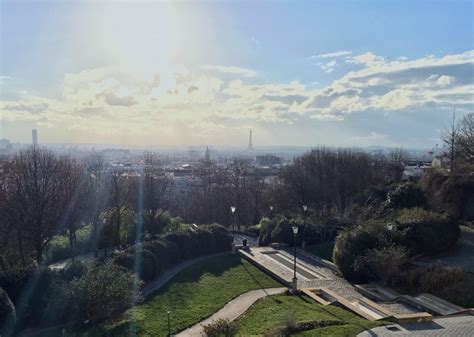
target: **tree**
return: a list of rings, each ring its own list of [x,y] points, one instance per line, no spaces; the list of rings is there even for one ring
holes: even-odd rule
[[[474,164],[474,113],[466,114],[459,124],[458,133],[458,138],[459,148],[460,154],[464,161],[471,164]]]
[[[160,224],[160,217],[168,208],[167,190],[169,186],[169,180],[165,175],[163,170],[159,166],[159,161],[157,157],[151,153],[145,153],[144,159],[143,180],[143,216],[145,229],[153,235],[161,234],[162,228],[162,224]]]
[[[89,185],[88,187],[89,193],[89,206],[86,214],[88,219],[92,226],[92,239],[94,243],[95,251],[94,251],[96,259],[98,256],[98,251],[99,231],[103,222],[103,213],[106,207],[107,199],[106,191],[108,187],[107,182],[103,174],[104,168],[104,160],[102,154],[93,154],[85,160],[86,171],[89,178],[87,181]]]
[[[448,126],[443,129],[442,135],[442,139],[444,143],[448,150],[450,161],[450,171],[452,174],[453,170],[455,161],[458,157],[459,149],[459,128],[456,122],[456,115],[454,111],[450,122]]]
[[[117,171],[110,174],[110,186],[108,204],[108,208],[109,218],[108,216],[109,225],[113,225],[113,244],[119,246],[121,243],[121,228],[123,224],[123,219],[129,211],[130,200],[131,196],[132,181],[125,172]]]
[[[76,241],[76,233],[85,217],[91,200],[89,197],[90,191],[89,189],[90,185],[89,180],[92,177],[88,177],[83,165],[76,161],[68,158],[64,160],[63,177],[65,179],[64,188],[64,199],[67,203],[65,209],[62,222],[64,226],[68,231],[70,247],[73,259],[75,255]]]
[[[8,166],[8,182],[11,194],[9,205],[9,211],[18,230],[19,250],[23,249],[25,240],[29,241],[35,250],[37,263],[41,263],[43,250],[58,230],[65,208],[65,200],[64,196],[65,184],[64,173],[67,166],[65,158],[58,158],[48,150],[36,146],[20,152],[14,156]]]

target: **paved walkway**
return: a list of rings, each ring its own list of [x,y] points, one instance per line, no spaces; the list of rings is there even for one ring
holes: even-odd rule
[[[470,315],[464,316],[448,317],[433,319],[432,322],[425,323],[407,324],[402,325],[396,324],[372,329],[359,334],[358,337],[373,337],[378,336],[382,337],[389,336],[398,336],[403,337],[407,336],[411,337],[426,336],[461,337],[469,337],[474,336],[474,316]],[[394,331],[389,329],[393,327]]]
[[[328,288],[351,303],[365,297],[360,293],[346,280],[342,277],[336,274],[333,266],[318,258],[300,252],[297,255],[297,268],[298,288]],[[288,284],[291,284],[293,276],[293,253],[290,248],[275,249],[271,247],[252,247],[247,253],[251,255],[254,260],[280,277]],[[407,314],[420,311],[413,307],[400,303],[393,303],[389,304],[383,303],[379,304],[397,314]],[[281,263],[276,259],[272,257],[272,252],[277,253],[281,259],[285,259],[291,262],[290,264],[285,263]],[[307,277],[308,273],[315,275],[312,277]]]
[[[287,290],[287,288],[271,288],[267,289],[262,289],[250,291],[239,296],[229,302],[221,309],[205,320],[189,328],[176,335],[178,337],[185,337],[204,336],[204,331],[203,326],[206,326],[219,319],[227,319],[231,321],[235,320],[241,315],[254,303],[259,299],[264,297],[281,293]]]
[[[417,261],[417,264],[422,265],[429,265],[435,263],[442,263],[450,265],[462,267],[467,271],[474,272],[474,229],[468,228],[470,227],[461,226],[461,234],[459,239],[455,246],[448,251],[438,255],[430,257],[423,258]]]

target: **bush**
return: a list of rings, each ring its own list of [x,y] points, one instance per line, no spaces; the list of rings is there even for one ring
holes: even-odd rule
[[[118,265],[128,270],[133,273],[137,273],[140,278],[145,281],[151,280],[157,275],[160,265],[156,256],[150,251],[145,249],[143,244],[140,243],[120,254],[114,257],[113,262]]]
[[[431,293],[438,292],[447,287],[455,285],[457,283],[462,281],[464,277],[464,273],[462,269],[458,267],[452,267],[438,264],[425,268],[420,268],[403,273],[399,279],[399,283],[397,286],[402,289],[414,292],[426,292]]]
[[[225,227],[221,225],[217,224],[212,224],[210,225],[205,225],[200,228],[210,231],[213,237],[214,242],[213,246],[214,248],[214,252],[224,252],[232,250],[232,245],[233,237],[231,232]]]
[[[85,272],[87,268],[86,264],[83,262],[79,261],[75,261],[59,272],[59,275],[63,281],[70,281],[74,279],[75,278],[80,278]]]
[[[405,208],[418,207],[423,206],[426,202],[424,194],[421,188],[416,184],[411,182],[407,182],[397,186],[396,188],[388,192],[387,197],[387,204],[391,207],[397,209]]]
[[[16,317],[15,308],[8,295],[1,287],[0,290],[0,336],[9,336],[13,334],[16,321]]]
[[[399,244],[403,245],[409,249],[412,255],[422,254],[429,255],[445,251],[454,245],[459,237],[460,233],[460,228],[458,222],[451,218],[450,215],[431,212],[418,208],[414,208],[401,211],[396,222],[396,226],[397,230],[403,233]]]
[[[49,299],[47,309],[45,312],[46,318],[49,322],[62,323],[73,320],[79,322],[87,320],[98,321],[111,317],[125,310],[140,299],[140,281],[131,273],[111,262],[103,264],[98,263],[90,266],[82,277],[68,282],[60,281],[55,283],[52,289],[49,293]]]
[[[391,253],[395,254],[395,250],[386,250],[394,245],[405,249],[407,258],[422,254],[429,255],[444,251],[455,244],[460,234],[459,224],[446,214],[435,213],[418,208],[400,210],[392,225],[392,230],[388,230],[388,225],[383,221],[374,222],[341,232],[337,237],[333,256],[334,261],[346,278],[352,281],[359,282],[370,280],[375,274],[382,276],[381,272],[377,273],[372,268],[367,268],[368,264],[363,261],[367,258],[392,258],[396,260],[394,255],[390,256]],[[383,256],[369,255],[371,250],[381,250],[380,252],[387,255]]]
[[[381,279],[385,285],[393,285],[396,280],[399,279],[402,272],[407,266],[410,260],[409,259],[408,254],[405,248],[400,246],[390,246],[381,248],[369,250],[363,255],[359,256],[354,263],[354,269],[365,273],[368,278],[376,280]]]
[[[8,270],[0,273],[0,286],[5,290],[17,309],[16,313],[17,323],[21,327],[26,324],[33,325],[40,323],[41,313],[44,308],[46,300],[46,294],[49,290],[53,281],[57,275],[47,267],[30,267],[32,268]]]
[[[227,319],[222,319],[222,318],[210,324],[203,327],[206,336],[211,337],[232,337],[237,335],[238,330],[238,326],[235,322],[231,322]]]
[[[260,228],[259,240],[259,246],[265,246],[270,244],[271,242],[271,234],[276,225],[277,221],[276,218],[272,219],[264,218],[262,218],[260,222],[257,226],[261,227]]]
[[[176,244],[179,249],[180,253],[181,259],[187,259],[198,256],[197,252],[196,243],[194,240],[194,234],[191,230],[187,229],[185,230],[181,230],[174,232],[169,233],[164,236],[165,239]]]
[[[384,242],[383,239],[386,230],[381,226],[372,225],[374,226],[359,226],[351,229],[347,229],[340,232],[336,239],[333,255],[333,260],[346,279],[355,282],[366,282],[369,276],[367,270],[360,267],[360,265],[356,270],[356,262],[360,257],[365,255],[367,251],[378,248]]]

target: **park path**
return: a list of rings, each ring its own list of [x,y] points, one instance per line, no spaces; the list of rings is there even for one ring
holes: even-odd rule
[[[279,288],[273,288],[261,289],[250,291],[239,296],[229,302],[221,309],[208,318],[193,326],[177,334],[176,337],[185,337],[204,336],[204,331],[203,326],[210,324],[219,319],[228,319],[230,322],[236,319],[246,311],[253,304],[258,300],[267,296],[283,293],[288,288],[283,287]]]
[[[453,266],[461,267],[474,274],[474,229],[465,226],[461,226],[461,233],[457,243],[452,248],[447,251],[435,256],[427,257],[422,258],[416,261],[416,264],[421,265],[429,265],[437,263],[441,263]]]

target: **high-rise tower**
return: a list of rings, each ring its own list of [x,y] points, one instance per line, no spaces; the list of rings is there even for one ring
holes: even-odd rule
[[[250,129],[249,132],[249,141],[247,151],[252,151],[254,150],[253,146],[252,137],[252,129]]]
[[[38,138],[37,131],[38,130],[34,129],[32,131],[32,144],[35,146],[39,145],[38,144]]]

